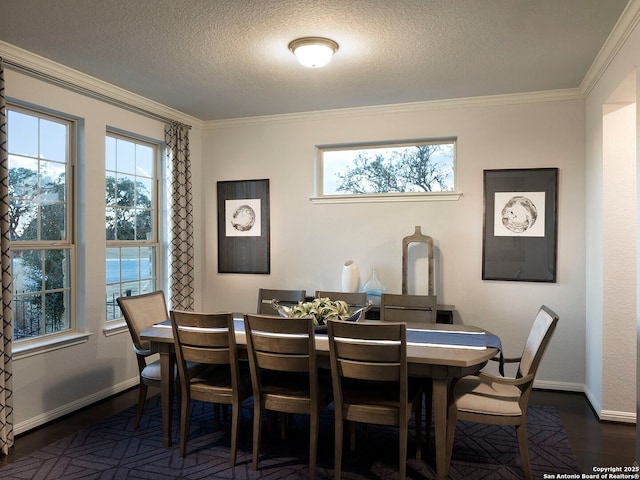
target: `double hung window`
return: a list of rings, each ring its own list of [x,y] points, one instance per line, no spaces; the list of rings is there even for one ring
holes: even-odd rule
[[[106,137],[106,159],[105,232],[107,245],[106,254],[106,302],[107,322],[123,317],[115,300],[120,296],[128,296],[151,292],[157,288],[158,254],[158,193],[157,184],[160,147],[156,144],[115,133],[109,132]]]
[[[75,122],[70,119],[18,106],[9,105],[7,109],[9,174],[9,207],[12,262],[14,340],[19,342],[75,330],[73,287],[75,250],[73,239],[73,202],[74,196],[72,168],[75,161]]]

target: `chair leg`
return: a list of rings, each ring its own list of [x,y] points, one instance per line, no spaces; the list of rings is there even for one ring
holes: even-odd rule
[[[446,465],[450,465],[452,457],[452,452],[453,448],[455,431],[457,419],[457,411],[454,404],[450,404],[448,408],[447,422],[446,443]]]
[[[312,411],[310,415],[310,446],[309,459],[310,457],[309,466],[309,480],[315,480],[316,470],[318,441],[319,423],[319,409],[315,407]]]
[[[516,430],[520,452],[524,476],[526,480],[531,480],[532,477],[531,472],[530,461],[528,447],[527,431],[526,422],[527,421],[526,416],[522,418],[522,422],[520,425],[516,425]]]
[[[180,427],[181,431],[180,436],[180,447],[179,451],[180,457],[184,457],[186,452],[186,446],[189,432],[190,402],[190,398],[189,394],[181,396],[180,411]]]
[[[230,459],[232,467],[236,465],[239,426],[240,416],[241,410],[240,405],[233,405],[231,415],[231,452]]]
[[[417,406],[414,413],[415,427],[416,454],[416,459],[421,459],[422,445],[422,410],[423,406],[422,399],[422,395],[421,395],[419,404]]]
[[[430,448],[430,443],[431,435],[430,437],[432,419],[433,417],[433,388],[432,381],[428,379],[424,386],[424,400],[425,408],[424,412],[425,428],[424,432],[425,434],[425,451],[428,452]]]
[[[137,410],[135,422],[134,429],[138,428],[145,405],[148,387],[147,385],[141,382],[139,385],[139,392]]]
[[[253,459],[252,466],[253,470],[257,470],[259,461],[259,449],[261,433],[261,429],[262,419],[261,420],[262,413],[261,402],[260,398],[254,397],[254,414],[253,437]]]
[[[334,444],[335,442],[334,453],[334,476],[335,480],[341,480],[341,472],[342,454],[343,444],[344,426],[344,422],[341,416],[341,412],[336,411],[335,415],[335,419],[334,432],[335,437]]]
[[[399,480],[406,480],[407,452],[408,430],[408,423],[405,421],[400,423],[399,430]]]

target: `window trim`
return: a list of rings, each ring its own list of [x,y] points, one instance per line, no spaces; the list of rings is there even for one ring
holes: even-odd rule
[[[358,203],[405,202],[446,201],[457,201],[463,194],[457,190],[458,185],[457,178],[457,137],[445,137],[414,139],[391,141],[382,141],[336,144],[323,144],[315,146],[314,171],[315,175],[314,194],[309,200],[315,204]],[[399,147],[432,144],[454,143],[454,163],[453,168],[454,190],[450,191],[424,192],[397,192],[362,194],[323,194],[324,172],[323,151],[350,150],[389,147]]]
[[[80,343],[87,340],[89,333],[80,332],[77,311],[78,274],[77,269],[77,203],[79,195],[76,174],[76,168],[79,160],[78,155],[79,130],[82,119],[44,107],[13,99],[7,99],[6,106],[7,113],[11,110],[41,118],[49,119],[66,124],[67,128],[67,178],[65,191],[66,201],[66,210],[65,214],[67,226],[66,240],[55,240],[11,241],[11,251],[28,250],[68,249],[70,258],[69,289],[69,325],[67,329],[56,332],[43,334],[25,339],[13,340],[14,359],[22,358]]]

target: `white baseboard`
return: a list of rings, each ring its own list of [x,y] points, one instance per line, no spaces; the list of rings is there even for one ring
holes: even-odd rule
[[[606,421],[622,423],[628,423],[635,424],[637,421],[637,416],[635,412],[629,412],[606,410],[603,409],[600,403],[589,389],[585,386],[584,390],[587,398],[600,421]]]
[[[14,434],[17,435],[28,431],[52,421],[63,416],[90,405],[135,386],[139,384],[139,379],[136,375],[136,377],[93,394],[39,415],[14,425]]]
[[[559,382],[540,380],[535,380],[533,387],[538,389],[551,390],[563,391],[572,392],[577,392],[584,393],[585,389],[584,384],[580,384],[564,382]]]

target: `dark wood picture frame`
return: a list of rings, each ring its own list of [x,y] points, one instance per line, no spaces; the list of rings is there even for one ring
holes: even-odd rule
[[[258,180],[226,181],[217,181],[218,246],[218,273],[270,274],[270,225],[269,202],[269,179],[260,179]]]
[[[558,201],[558,168],[536,168],[534,169],[514,169],[484,170],[484,205],[482,271],[482,280],[498,280],[540,282],[557,282],[557,223]]]

